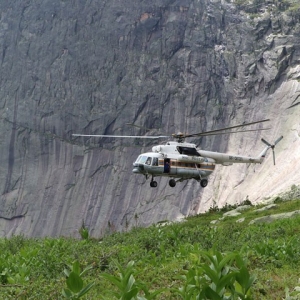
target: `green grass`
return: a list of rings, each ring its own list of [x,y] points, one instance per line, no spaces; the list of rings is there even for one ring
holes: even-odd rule
[[[84,232],[83,240],[60,238],[28,239],[21,236],[0,239],[0,291],[1,299],[126,299],[196,299],[196,295],[203,299],[297,299],[285,294],[291,294],[295,287],[299,285],[300,249],[300,216],[267,223],[249,225],[250,220],[267,215],[292,211],[300,209],[300,200],[280,202],[276,207],[266,211],[256,212],[257,207],[252,207],[237,217],[228,217],[213,225],[210,221],[222,218],[223,212],[219,210],[189,218],[184,222],[167,225],[162,224],[145,228],[135,228],[126,233],[115,233],[97,241],[89,237],[87,230],[83,225]],[[235,222],[242,217],[246,219],[243,223]]]

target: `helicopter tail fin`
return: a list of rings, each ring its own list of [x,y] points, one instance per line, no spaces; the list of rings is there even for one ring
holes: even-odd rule
[[[274,150],[277,143],[283,139],[283,136],[281,136],[273,143],[275,144],[271,144],[264,139],[262,137],[261,141],[268,146],[261,152],[259,156],[260,156],[260,157],[262,161],[265,157],[267,152],[270,148],[272,149],[273,157],[273,162],[275,166],[275,152]]]

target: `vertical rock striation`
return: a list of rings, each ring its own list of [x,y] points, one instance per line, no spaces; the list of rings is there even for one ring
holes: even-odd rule
[[[300,141],[299,106],[300,84],[299,12],[291,9],[280,11],[273,5],[261,6],[259,11],[249,11],[249,6],[242,7],[226,1],[201,0],[105,1],[58,0],[16,1],[0,3],[1,88],[0,93],[0,160],[0,236],[23,234],[27,236],[78,236],[78,230],[83,223],[89,228],[92,236],[98,237],[115,230],[124,230],[135,225],[145,226],[161,220],[178,218],[206,210],[214,203],[221,204],[239,202],[248,198],[254,202],[286,189],[299,182]],[[187,181],[170,188],[164,179],[159,181],[158,188],[152,189],[144,178],[131,174],[132,164],[138,154],[150,150],[154,142],[72,137],[72,133],[99,134],[145,134],[144,130],[124,125],[132,122],[152,129],[149,134],[169,134],[179,131],[198,132],[255,120],[263,118],[272,118],[271,131],[191,140],[205,149],[251,155],[261,151],[259,141],[262,136],[271,142],[283,133],[285,139],[277,146],[277,163],[274,168],[270,154],[262,166],[242,166],[218,167],[204,191],[197,182]]]

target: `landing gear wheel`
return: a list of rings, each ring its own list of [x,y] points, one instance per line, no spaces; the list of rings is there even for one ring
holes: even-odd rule
[[[206,179],[202,179],[200,182],[201,187],[203,187],[203,188],[207,186],[208,184],[208,180]]]
[[[170,187],[175,187],[176,185],[176,181],[174,179],[170,179],[169,182]]]
[[[157,187],[157,182],[155,181],[151,181],[150,183],[150,187]]]

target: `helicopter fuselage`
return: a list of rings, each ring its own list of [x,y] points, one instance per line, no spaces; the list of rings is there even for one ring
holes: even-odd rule
[[[214,160],[210,159],[204,159],[201,157],[182,155],[174,155],[170,154],[167,156],[160,154],[151,152],[147,153],[144,153],[140,155],[134,164],[133,173],[157,176],[161,176],[179,178],[186,179],[193,178],[198,180],[202,177],[208,177],[212,173],[215,168]]]
[[[267,147],[260,153],[258,157],[248,157],[209,151],[198,150],[195,144],[188,143],[168,142],[166,145],[160,145],[152,147],[152,152],[149,152],[141,154],[134,163],[133,173],[138,174],[144,174],[148,179],[148,176],[152,176],[150,184],[151,187],[156,187],[157,185],[156,181],[154,181],[154,177],[158,177],[162,176],[171,178],[169,182],[170,186],[174,187],[176,184],[175,177],[178,181],[182,181],[188,179],[194,179],[200,182],[201,186],[204,187],[207,185],[207,178],[215,169],[216,164],[221,164],[224,166],[228,166],[237,163],[261,163],[269,147]]]
[[[171,178],[169,183],[171,187],[176,185],[174,178],[178,178],[179,182],[188,179],[194,179],[198,181],[205,179],[203,185],[207,182],[206,178],[212,173],[215,168],[215,160],[207,157],[201,157],[196,148],[196,144],[172,142],[169,142],[165,145],[160,145],[152,147],[152,152],[149,152],[141,154],[134,163],[133,173],[138,174],[142,174],[146,176],[146,178],[150,175],[152,178],[150,185],[154,187],[158,184],[152,179],[158,176],[168,177]]]

